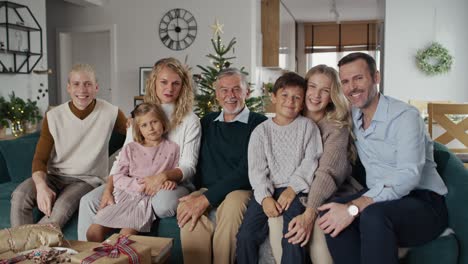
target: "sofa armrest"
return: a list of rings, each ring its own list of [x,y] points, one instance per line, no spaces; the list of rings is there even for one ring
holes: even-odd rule
[[[459,263],[468,263],[468,212],[467,208],[468,200],[468,171],[460,160],[443,145],[436,142],[434,142],[434,158],[437,165],[437,170],[444,181],[448,189],[448,193],[445,198],[449,216],[449,227],[453,229],[459,243],[460,248]]]

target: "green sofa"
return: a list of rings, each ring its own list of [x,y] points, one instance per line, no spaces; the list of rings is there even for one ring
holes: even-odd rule
[[[449,192],[446,198],[449,214],[449,227],[454,230],[454,234],[441,237],[420,247],[411,249],[408,254],[401,262],[411,264],[451,263],[456,264],[468,264],[468,172],[459,159],[444,146],[435,142],[434,148],[435,160],[438,165],[437,169],[447,185]],[[0,140],[0,212],[0,228],[10,227],[9,215],[11,194],[18,184],[31,175],[31,162],[39,134],[37,133],[13,140]],[[175,217],[160,219],[155,225],[152,232],[146,235],[174,238],[174,246],[171,253],[171,263],[183,263],[179,234],[179,230]],[[63,229],[66,239],[77,239],[77,213]],[[109,154],[121,147],[123,139],[112,135]],[[357,178],[364,179],[362,168],[354,170],[360,172]],[[41,214],[36,211],[35,216],[38,220]]]

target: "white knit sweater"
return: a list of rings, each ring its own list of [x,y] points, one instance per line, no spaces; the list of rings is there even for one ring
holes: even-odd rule
[[[314,173],[318,165],[318,161],[323,151],[321,138],[319,129],[315,123],[309,119],[299,115],[294,121],[287,125],[283,126],[277,125],[271,118],[256,127],[251,136],[249,144],[248,154],[249,179],[254,191],[254,196],[257,202],[261,205],[263,198],[272,196],[275,188],[286,187],[290,186],[297,193],[308,193],[313,179]]]
[[[85,119],[81,120],[73,114],[67,102],[51,110],[47,114],[47,119],[50,132],[54,140],[54,146],[48,164],[48,173],[56,175],[78,178],[86,182],[95,187],[103,183],[108,171],[108,144],[117,116],[118,108],[105,101],[97,99],[95,108]]]
[[[199,151],[201,136],[201,127],[199,118],[192,112],[184,117],[181,124],[169,132],[168,139],[179,145],[180,153],[178,168],[182,171],[183,175],[182,181],[187,185],[192,185],[192,179],[195,173],[198,160]],[[169,120],[174,110],[174,104],[161,104],[162,107]],[[133,131],[131,125],[127,130],[126,140],[124,146],[130,142],[133,142]],[[119,157],[117,156],[116,160],[113,165],[110,174],[111,175],[116,174]]]

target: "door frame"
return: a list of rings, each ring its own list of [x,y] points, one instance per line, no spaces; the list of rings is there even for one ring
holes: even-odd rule
[[[76,27],[56,28],[56,54],[57,76],[58,99],[60,102],[64,102],[67,95],[62,93],[66,90],[61,87],[65,84],[62,83],[62,77],[61,52],[64,48],[61,44],[61,37],[68,36],[73,33],[93,33],[108,32],[110,39],[109,38],[110,48],[109,50],[110,54],[110,68],[109,66],[110,74],[110,93],[111,103],[116,102],[116,96],[114,91],[118,91],[117,72],[117,51],[116,45],[117,41],[116,36],[116,24],[111,24],[107,25],[96,25],[90,26]],[[64,72],[64,74],[68,74],[68,72]]]

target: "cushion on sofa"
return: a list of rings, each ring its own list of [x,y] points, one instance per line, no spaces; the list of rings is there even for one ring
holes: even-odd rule
[[[457,239],[454,234],[449,234],[451,235],[441,237],[422,246],[417,247],[410,250],[408,254],[400,263],[404,264],[408,263],[415,264],[437,264],[441,263],[448,264],[457,264],[459,255],[459,248]]]
[[[8,202],[11,198],[11,195],[18,185],[18,183],[8,182],[6,183],[4,183],[0,184],[0,200],[8,200]]]
[[[11,227],[10,220],[10,215],[11,205],[10,200],[0,199],[0,208],[1,212],[0,223],[0,229],[6,228],[10,228]],[[39,211],[38,208],[34,208],[33,211],[33,218],[34,222],[38,222],[43,216],[42,212]]]
[[[0,151],[5,161],[9,176],[12,182],[20,183],[26,179],[26,178],[31,177],[32,161],[38,139],[38,132],[35,136],[31,136],[16,139],[12,140],[8,140],[0,141]]]
[[[183,263],[183,256],[181,247],[180,234],[180,230],[178,226],[176,217],[171,217],[167,218],[159,219],[153,225],[152,230],[157,230],[157,234],[151,234],[153,235],[161,237],[175,238],[173,246],[171,252],[170,263]]]
[[[4,158],[2,153],[0,151],[0,183],[10,182],[9,181],[11,180],[8,173],[6,162]]]
[[[448,189],[448,193],[445,198],[449,216],[449,226],[455,233],[459,247],[459,256],[458,263],[468,263],[468,212],[467,208],[468,200],[468,171],[464,166],[462,162],[442,144],[434,142],[434,158],[437,165],[437,170],[443,179]]]

